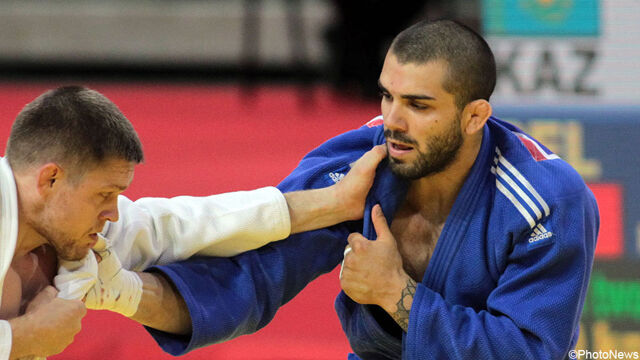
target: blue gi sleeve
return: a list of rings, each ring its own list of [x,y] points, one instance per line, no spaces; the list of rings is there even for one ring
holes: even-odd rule
[[[293,235],[288,238],[230,258],[210,257],[200,257],[169,265],[152,267],[149,271],[161,271],[172,281],[186,302],[192,321],[193,331],[191,336],[177,336],[152,329],[148,330],[165,352],[175,355],[181,355],[200,347],[229,340],[241,335],[255,332],[270,322],[279,308],[294,297],[310,282],[320,275],[329,272],[341,261],[348,234],[361,228],[361,222],[348,222],[324,229]],[[338,177],[349,170],[349,164],[356,160],[373,146],[375,135],[380,129],[363,127],[330,140],[307,155],[296,169],[277,187],[283,192],[325,187],[333,184]]]
[[[557,201],[556,208],[547,220],[554,231],[555,241],[551,244],[532,249],[527,238],[515,239],[505,267],[496,287],[488,297],[486,309],[481,311],[448,303],[440,295],[421,284],[417,287],[410,315],[408,331],[404,340],[403,359],[559,359],[563,359],[577,340],[578,323],[586,294],[593,258],[599,222],[596,203],[590,191],[586,189],[580,193]]]

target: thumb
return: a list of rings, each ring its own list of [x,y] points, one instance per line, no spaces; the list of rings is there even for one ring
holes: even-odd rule
[[[353,164],[352,169],[360,169],[360,171],[375,171],[379,163],[385,158],[387,153],[385,144],[375,146],[364,154]]]
[[[102,234],[99,233],[97,234],[98,240],[95,245],[94,244],[93,250],[98,253],[103,252],[109,248],[110,247],[110,243],[109,242]]]
[[[387,153],[387,148],[385,144],[380,144],[382,145],[377,145],[367,152],[363,157],[366,156],[367,160],[367,161],[371,162],[375,166],[386,157]]]
[[[390,230],[380,205],[376,204],[372,209],[371,213],[371,217],[373,225],[378,237],[377,238],[378,240],[382,239],[386,240],[388,239],[395,240]]]

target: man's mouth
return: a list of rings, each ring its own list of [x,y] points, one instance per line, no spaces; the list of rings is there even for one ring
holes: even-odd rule
[[[413,146],[393,141],[388,141],[388,148],[389,154],[393,157],[398,157],[406,154],[410,152],[414,149]]]

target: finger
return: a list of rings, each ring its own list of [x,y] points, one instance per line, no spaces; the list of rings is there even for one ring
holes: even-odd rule
[[[379,204],[375,204],[371,212],[371,217],[374,227],[379,239],[394,239],[392,234],[390,230],[386,219]]]
[[[377,145],[370,150],[365,153],[354,163],[352,168],[356,168],[363,171],[374,170],[376,169],[381,160],[385,158],[387,151],[385,145]]]
[[[385,144],[380,144],[382,145],[377,145],[375,146],[370,150],[366,152],[363,156],[369,163],[377,166],[377,164],[385,158],[387,154],[387,148]]]
[[[58,292],[58,290],[54,287],[50,285],[48,285],[40,292],[47,296],[45,297],[54,298],[57,296]]]
[[[388,149],[386,144],[381,144],[373,147],[370,151],[374,151],[378,154],[376,155],[382,158],[379,160],[381,160],[385,158],[387,154],[387,149]]]
[[[346,267],[343,266],[340,271],[340,277],[339,275],[340,284],[341,288],[344,288],[345,283],[349,282],[350,278],[352,278],[352,274],[353,272],[350,268]]]
[[[369,240],[365,238],[362,234],[358,233],[351,233],[348,237],[347,242],[348,240],[349,245],[354,253],[358,253]]]

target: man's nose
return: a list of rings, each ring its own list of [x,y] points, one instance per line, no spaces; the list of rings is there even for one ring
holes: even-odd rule
[[[105,220],[109,221],[114,222],[118,221],[119,217],[119,213],[116,201],[113,205],[101,212],[99,216],[100,220]]]
[[[403,132],[407,131],[407,124],[404,118],[402,105],[395,101],[389,105],[388,111],[386,115],[384,115],[383,120],[385,128],[394,131],[398,131]]]

